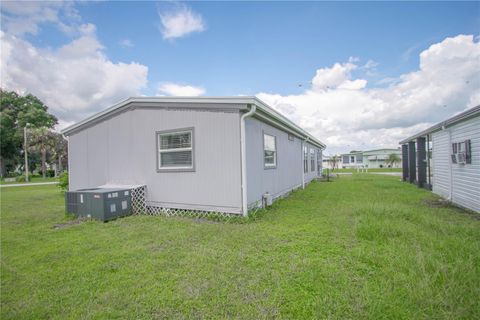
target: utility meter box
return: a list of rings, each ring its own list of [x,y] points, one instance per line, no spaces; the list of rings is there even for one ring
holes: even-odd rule
[[[75,191],[70,191],[65,193],[66,212],[74,214],[77,217],[93,218],[104,222],[124,216],[130,215],[132,211],[131,189],[109,188],[93,188],[91,189],[83,189]]]

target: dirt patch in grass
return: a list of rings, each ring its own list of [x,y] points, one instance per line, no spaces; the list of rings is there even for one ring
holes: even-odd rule
[[[423,199],[422,202],[427,206],[433,208],[451,208],[456,207],[449,201],[444,199],[438,198],[434,198],[436,199]]]
[[[430,199],[426,199],[422,200],[422,203],[431,208],[449,208],[463,214],[466,214],[476,220],[480,220],[480,214],[465,208],[456,205],[448,200],[440,198],[431,199],[430,197]]]
[[[62,223],[54,224],[52,228],[57,229],[62,229],[71,226],[79,224],[84,222],[88,220],[86,219],[74,219],[76,220],[72,220]]]

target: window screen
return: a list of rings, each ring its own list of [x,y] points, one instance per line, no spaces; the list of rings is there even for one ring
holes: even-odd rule
[[[314,149],[310,149],[310,155],[311,169],[309,170],[314,171],[315,171],[315,151]]]
[[[193,169],[193,130],[182,130],[182,131],[162,133],[158,133],[158,169]]]
[[[305,145],[304,147],[304,173],[307,173],[308,171],[308,149]]]
[[[276,140],[274,136],[266,134],[264,134],[264,166],[267,167],[271,168],[276,166],[277,155],[276,148]]]

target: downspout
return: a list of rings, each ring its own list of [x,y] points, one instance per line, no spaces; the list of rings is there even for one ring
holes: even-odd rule
[[[306,144],[309,140],[309,137],[307,137],[304,141],[302,145],[301,151],[302,153],[302,189],[305,189],[305,160],[306,160],[305,156],[305,152],[304,150],[306,146]],[[307,164],[307,169],[308,167],[308,162]]]
[[[241,178],[242,200],[242,212],[243,216],[248,216],[247,190],[247,186],[246,163],[246,152],[245,123],[245,119],[251,116],[255,113],[256,109],[256,104],[252,104],[248,112],[242,115],[240,121],[240,127],[241,133],[240,131],[241,153]]]

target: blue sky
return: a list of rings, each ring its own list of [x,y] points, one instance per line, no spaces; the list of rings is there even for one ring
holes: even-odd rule
[[[175,6],[170,3],[144,2],[97,2],[80,4],[75,7],[84,20],[96,25],[98,38],[106,47],[106,52],[112,61],[134,61],[149,66],[149,83],[154,84],[162,81],[188,83],[205,87],[208,95],[223,95],[254,94],[260,91],[270,91],[286,94],[298,91],[298,83],[310,81],[316,69],[355,56],[365,62],[372,60],[378,63],[378,75],[368,76],[372,86],[385,77],[394,77],[418,68],[418,53],[430,45],[447,37],[459,34],[478,34],[480,29],[480,12],[479,2],[401,2],[397,3],[353,2],[191,2],[187,3],[193,11],[202,15],[206,24],[206,31],[196,34],[190,34],[182,38],[166,41],[161,37],[158,11],[170,9]],[[40,45],[58,46],[68,38],[51,26],[31,39]],[[124,39],[129,39],[134,47],[123,47],[118,43]],[[155,94],[156,87],[150,87],[144,94]]]
[[[27,3],[2,5],[4,39],[14,48],[25,46],[61,61],[60,65],[74,61],[71,55],[66,60],[61,48],[71,46],[68,52],[76,58],[74,65],[79,66],[94,56],[99,69],[106,70],[94,80],[110,79],[110,66],[125,76],[125,81],[116,88],[113,84],[93,93],[95,85],[90,88],[78,88],[69,102],[78,100],[78,108],[65,105],[61,98],[53,99],[46,90],[40,90],[31,79],[24,79],[13,72],[2,79],[2,86],[35,93],[51,102],[53,109],[65,123],[70,123],[101,109],[126,94],[156,95],[189,92],[206,95],[260,95],[275,107],[301,124],[325,140],[335,146],[359,144],[353,138],[341,137],[331,129],[345,124],[338,121],[332,124],[326,108],[306,111],[301,102],[316,93],[316,101],[307,101],[306,105],[322,104],[336,106],[339,100],[362,101],[363,97],[355,97],[344,87],[353,85],[354,89],[384,102],[383,111],[391,104],[388,99],[401,85],[392,89],[392,85],[403,83],[409,74],[420,72],[426,81],[431,72],[422,72],[420,53],[428,50],[432,45],[441,44],[444,58],[453,47],[444,41],[451,38],[454,43],[463,42],[459,52],[468,47],[462,56],[455,59],[476,67],[478,62],[471,52],[477,53],[480,28],[480,2],[110,2],[49,3]],[[365,146],[392,145],[397,136],[418,129],[417,124],[425,126],[444,116],[463,110],[469,104],[476,104],[476,96],[469,96],[470,100],[451,100],[460,93],[456,91],[430,107],[449,105],[436,117],[420,117],[399,125],[406,130],[390,136],[386,143],[374,139],[375,133],[370,131]],[[188,13],[197,25],[172,37],[164,36],[168,28],[161,20]],[[75,82],[85,82],[81,75],[59,70],[48,79],[79,79]],[[355,127],[359,130],[392,129],[388,123],[398,125],[399,119],[388,119],[370,128]],[[477,83],[471,74],[462,74],[469,86],[464,91],[474,94]],[[313,123],[304,118],[321,112],[322,121]],[[365,115],[372,101],[364,101],[358,112]],[[158,89],[166,83],[181,87],[176,91]],[[2,65],[13,70],[14,59],[9,56]],[[436,53],[430,50],[425,65],[434,60]],[[409,110],[414,107],[396,105],[396,109]],[[73,85],[63,90],[75,90]],[[458,40],[461,35],[472,36]],[[180,90],[186,86],[193,91]],[[96,95],[104,98],[87,98]],[[37,65],[47,64],[40,60]],[[314,86],[320,82],[323,87]]]

